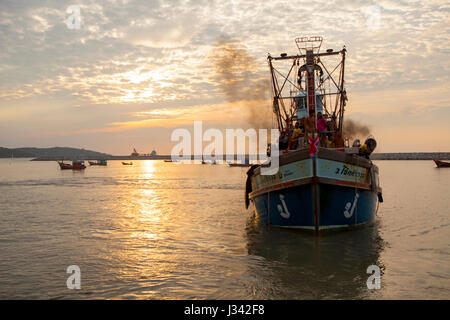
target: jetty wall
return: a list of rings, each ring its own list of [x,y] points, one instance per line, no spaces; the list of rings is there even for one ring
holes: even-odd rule
[[[430,160],[437,159],[438,157],[442,160],[450,160],[450,152],[435,153],[431,152],[413,152],[411,153],[376,153],[372,154],[370,158],[373,160]],[[78,160],[99,160],[103,159],[108,160],[162,160],[171,159],[170,155],[142,156],[114,156],[108,155],[101,157],[77,157]],[[61,160],[61,157],[55,157],[48,156],[31,159],[33,161],[54,161]],[[192,156],[191,159],[201,160],[203,158],[200,156]],[[71,158],[69,157],[64,160],[71,160]],[[223,156],[224,161],[225,160],[225,156]],[[234,159],[237,159],[236,155]]]

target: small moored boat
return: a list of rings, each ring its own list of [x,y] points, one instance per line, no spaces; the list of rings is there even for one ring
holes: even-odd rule
[[[64,160],[60,160],[62,161],[58,161],[58,163],[60,167],[61,170],[69,170],[67,169],[75,170],[82,170],[86,168],[86,167],[83,160],[74,160],[73,159],[72,164],[66,163],[64,163]]]
[[[450,163],[446,162],[436,159],[432,160],[435,162],[437,167],[439,168],[446,167],[450,167]]]
[[[88,160],[89,164],[89,165],[94,166],[94,165],[101,166],[107,166],[107,160],[101,159],[103,160],[89,161]]]

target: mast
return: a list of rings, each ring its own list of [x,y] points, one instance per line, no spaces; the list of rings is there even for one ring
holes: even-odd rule
[[[283,123],[282,123],[278,100],[279,94],[277,88],[276,81],[276,77],[274,73],[274,69],[272,63],[272,58],[269,54],[268,58],[271,74],[272,86],[274,95],[273,102],[273,110],[276,115],[278,126],[279,131],[283,131]]]
[[[310,37],[300,37],[295,39],[299,54],[290,55],[286,53],[282,53],[278,56],[274,56],[268,55],[268,63],[270,68],[273,93],[273,111],[276,115],[278,127],[281,130],[288,128],[293,119],[308,117],[310,111],[314,111],[315,119],[318,110],[323,104],[323,98],[330,97],[330,103],[332,96],[337,98],[333,102],[334,108],[329,110],[324,107],[323,113],[330,117],[333,127],[333,131],[342,132],[345,107],[347,98],[344,86],[344,69],[346,50],[344,45],[343,50],[335,51],[332,49],[328,49],[324,52],[319,52],[324,38],[317,36]],[[341,56],[340,62],[336,62],[335,67],[328,69],[326,64],[322,61],[337,55]],[[289,70],[284,70],[280,73],[279,64],[287,60],[292,60],[292,64]],[[299,115],[297,108],[304,100],[306,113],[304,109]],[[288,111],[285,107],[285,100],[290,102],[290,107]],[[291,86],[291,90],[287,93],[286,85],[288,81]],[[327,80],[329,87],[327,91],[323,85]],[[322,90],[320,96],[316,96],[316,91]],[[293,82],[288,78],[293,74]],[[317,124],[314,120],[314,126],[317,131]],[[335,71],[339,71],[339,75],[334,75]],[[330,61],[336,61],[336,59],[330,59]],[[305,88],[301,88],[304,82]],[[303,60],[303,64],[299,63]]]
[[[308,114],[313,110],[315,115],[316,113],[316,105],[315,86],[314,63],[314,55],[313,50],[306,50],[306,61],[307,83],[307,104]],[[314,123],[314,129],[316,129],[316,120]]]
[[[342,135],[343,129],[344,111],[346,103],[347,97],[346,98],[346,93],[344,90],[344,81],[345,61],[345,57],[346,51],[345,46],[341,52],[342,54],[342,61],[340,79],[340,89],[339,87],[340,95],[340,100],[339,121],[339,130]]]

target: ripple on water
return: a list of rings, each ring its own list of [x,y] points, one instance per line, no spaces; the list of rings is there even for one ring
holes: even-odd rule
[[[430,172],[427,162],[419,163],[379,162],[385,201],[380,205],[377,222],[371,227],[316,237],[311,234],[262,226],[254,216],[243,208],[245,170],[233,170],[225,166],[178,166],[158,161],[140,161],[128,169],[113,161],[105,168],[87,168],[84,173],[64,173],[45,163],[26,163],[26,170],[19,163],[8,166],[6,178],[0,181],[0,200],[3,208],[0,212],[0,242],[2,246],[0,265],[0,298],[25,299],[312,299],[448,298],[448,256],[449,198],[438,195],[450,192],[450,179],[445,172]],[[74,291],[66,289],[67,265],[79,265],[82,273],[82,290]],[[367,268],[371,265],[380,266],[382,274],[382,290],[367,290]],[[0,161],[0,171],[5,170],[4,163]]]

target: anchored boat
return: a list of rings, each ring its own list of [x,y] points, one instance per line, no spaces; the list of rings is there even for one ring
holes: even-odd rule
[[[72,164],[66,163],[65,164],[63,159],[62,161],[58,161],[58,163],[60,167],[61,170],[82,170],[86,168],[86,167],[83,160],[74,160],[73,159]]]
[[[94,165],[101,166],[107,166],[107,160],[101,159],[103,160],[89,161],[88,161],[90,166],[96,166]]]
[[[247,173],[246,194],[246,208],[253,201],[257,216],[268,225],[314,230],[316,232],[327,229],[346,228],[367,224],[374,220],[379,202],[382,202],[382,190],[379,183],[379,168],[370,161],[370,155],[376,147],[376,141],[372,138],[367,139],[363,145],[359,145],[357,140],[350,148],[348,141],[343,139],[344,109],[347,99],[344,81],[346,47],[336,52],[331,49],[321,52],[322,37],[304,37],[295,39],[300,54],[292,55],[282,54],[276,57],[268,56],[273,92],[273,108],[281,134],[278,145],[279,151],[279,171],[273,175],[264,175],[261,170],[263,165],[252,165]],[[288,62],[287,73],[282,73],[279,69],[278,64]],[[328,59],[335,61],[331,66],[323,62]],[[274,149],[278,147],[272,143],[272,160]]]
[[[450,163],[449,162],[445,162],[438,159],[435,159],[433,160],[438,168],[449,167],[450,167]]]

